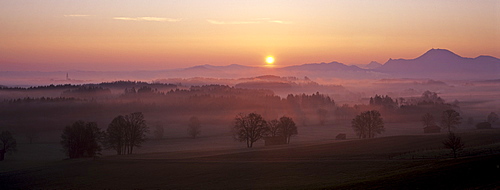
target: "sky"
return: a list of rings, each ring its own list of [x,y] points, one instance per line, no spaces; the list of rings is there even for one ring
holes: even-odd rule
[[[417,1],[403,0],[279,0],[145,0],[141,1],[123,0],[94,0],[78,1],[56,0],[1,0],[0,5],[0,71],[29,71],[91,70],[95,71],[156,70],[182,68],[205,64],[218,65],[238,64],[252,66],[264,66],[266,56],[274,56],[276,67],[302,64],[336,61],[347,64],[366,64],[373,60],[384,64],[389,58],[415,58],[432,48],[448,49],[464,57],[476,57],[480,55],[500,56],[500,1],[494,0],[421,0]]]

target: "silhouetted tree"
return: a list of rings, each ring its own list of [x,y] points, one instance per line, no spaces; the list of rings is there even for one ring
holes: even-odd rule
[[[354,130],[360,139],[361,138],[371,138],[375,137],[375,134],[380,134],[385,130],[384,127],[384,123],[380,113],[379,112],[375,110],[370,110],[372,111],[367,111],[362,113],[358,115],[353,119],[351,123]]]
[[[295,123],[292,118],[284,116],[279,119],[279,128],[281,129],[282,133],[282,134],[286,139],[287,144],[289,144],[290,140],[290,137],[293,135],[297,135],[298,133],[298,131]]]
[[[429,127],[435,125],[435,121],[433,115],[429,113],[427,113],[423,115],[422,118],[422,122],[425,127]]]
[[[101,146],[100,144],[102,140],[103,134],[97,126],[96,122],[85,122],[80,120],[75,122],[71,125],[66,126],[61,136],[62,140],[61,143],[65,152],[70,158],[93,157],[101,151]]]
[[[128,135],[128,129],[127,123],[122,115],[115,117],[109,125],[106,131],[106,147],[109,148],[116,150],[118,155],[125,154],[126,152],[126,147],[128,139],[126,138],[130,135]]]
[[[2,133],[0,133],[0,142],[2,143],[0,151],[0,161],[3,161],[5,157],[5,153],[12,152],[16,151],[16,147],[17,145],[16,141],[13,137],[9,131],[2,131]]]
[[[247,147],[250,148],[252,147],[254,142],[255,142],[264,136],[266,131],[267,123],[262,117],[261,115],[255,113],[251,113],[247,115],[244,115],[240,114],[236,116],[235,121],[234,127],[233,127],[235,138],[241,142],[246,141]]]
[[[494,124],[499,118],[499,116],[494,112],[492,112],[488,115],[487,120],[490,124]]]
[[[322,127],[325,123],[328,115],[328,111],[326,109],[320,108],[317,111],[317,113],[320,125],[322,125]]]
[[[140,146],[146,139],[146,132],[147,134],[149,130],[148,128],[142,112],[136,112],[128,115],[125,115],[124,118],[128,126],[128,140],[127,145],[128,149],[127,154],[132,154],[134,146],[135,147],[140,147]]]
[[[125,154],[133,154],[133,147],[139,147],[145,141],[148,130],[143,114],[140,112],[136,112],[128,115],[115,117],[109,125],[108,125],[106,137],[106,146],[116,150],[118,155]]]
[[[450,132],[447,139],[443,142],[445,148],[451,149],[451,150],[453,154],[454,158],[457,158],[457,155],[459,151],[463,150],[464,146],[464,144],[461,140],[461,138],[457,136],[452,132]]]
[[[268,122],[267,123],[267,136],[275,137],[277,136],[281,136],[282,134],[281,126],[279,124],[281,123],[277,120],[275,119]]]
[[[201,129],[200,131],[201,125],[199,119],[196,117],[194,116],[189,119],[188,130],[187,128],[188,134],[188,135],[194,139],[201,133]]]
[[[448,133],[449,131],[450,133],[452,128],[456,128],[457,125],[461,124],[461,119],[460,114],[454,110],[449,109],[451,110],[446,110],[442,112],[441,122],[441,126],[448,129]]]

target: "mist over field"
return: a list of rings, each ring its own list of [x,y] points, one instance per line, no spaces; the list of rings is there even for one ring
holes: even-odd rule
[[[372,66],[368,69],[336,63],[307,64],[280,68],[260,68],[232,65],[221,67],[203,65],[190,68],[166,71],[96,72],[71,71],[63,72],[2,72],[3,84],[0,89],[0,131],[9,131],[17,142],[17,151],[12,154],[7,154],[2,162],[3,187],[64,187],[53,183],[38,183],[38,180],[23,182],[24,177],[13,177],[12,172],[21,171],[31,172],[30,168],[44,166],[42,174],[29,174],[34,176],[47,175],[55,180],[61,177],[52,173],[74,164],[62,160],[68,157],[61,146],[63,130],[78,121],[95,122],[96,130],[109,131],[118,116],[128,116],[134,112],[144,115],[145,141],[135,148],[131,155],[119,155],[111,146],[104,149],[92,160],[85,161],[89,168],[108,174],[113,164],[119,164],[122,160],[161,160],[168,171],[185,164],[173,164],[179,161],[200,165],[194,172],[218,172],[203,165],[212,162],[221,162],[221,168],[240,170],[228,163],[237,162],[248,163],[253,162],[265,164],[272,160],[282,164],[291,162],[308,163],[325,162],[343,165],[355,171],[366,172],[347,163],[337,163],[341,160],[363,160],[358,163],[370,169],[372,159],[383,159],[388,164],[400,159],[394,165],[412,168],[409,164],[434,164],[430,160],[448,159],[450,155],[442,145],[448,130],[462,136],[467,147],[458,155],[465,158],[479,155],[483,158],[498,157],[500,139],[498,135],[499,122],[491,114],[500,113],[500,84],[498,72],[500,61],[495,58],[461,58],[447,50],[431,50],[418,58],[411,60],[390,60],[385,64]],[[290,136],[289,144],[268,146],[269,136],[256,141],[251,149],[237,140],[235,129],[237,118],[250,113],[259,114],[266,122],[284,117],[293,118],[298,134]],[[341,178],[343,182],[325,176],[337,177],[339,173],[320,170],[315,165],[309,170],[324,173],[317,180],[330,185],[322,186],[305,177],[306,173],[298,172],[296,177],[302,176],[309,183],[272,186],[270,182],[253,180],[261,188],[320,188],[330,186],[364,188],[348,181],[359,180],[355,176]],[[368,139],[354,127],[355,119],[369,110],[375,110],[383,120],[383,130]],[[446,110],[453,110],[460,115],[461,120],[457,126],[447,130],[441,121]],[[154,187],[188,188],[200,188],[194,184],[198,177],[193,177],[193,183],[174,183],[167,185],[158,181],[150,182]],[[429,135],[422,117],[429,113],[439,130]],[[399,180],[397,172],[388,174],[387,178],[379,178],[366,174],[366,182],[374,183],[380,180]],[[107,187],[97,180],[87,179],[93,182],[87,186],[73,180],[75,187],[96,188]],[[369,143],[380,143],[378,152],[364,150]],[[149,170],[153,163],[146,161],[140,161],[141,170]],[[472,64],[489,65],[489,69],[470,70]],[[461,167],[460,163],[454,163],[439,170],[450,171],[457,167]],[[492,187],[499,184],[497,180],[486,181],[483,187]],[[451,60],[460,61],[447,66],[455,69],[438,68]],[[482,187],[482,182],[471,182],[470,187]],[[268,171],[287,166],[273,164]],[[242,180],[224,175],[215,178]],[[145,187],[144,183],[130,183],[135,187]],[[406,183],[398,182],[394,187],[406,187]],[[481,129],[485,122],[489,123],[490,129]],[[465,162],[475,168],[475,160]],[[238,182],[226,187],[242,187]],[[391,168],[387,166],[376,169],[380,171]],[[414,63],[422,60],[433,64]],[[295,173],[300,168],[287,168]],[[264,173],[272,178],[277,175],[272,173]],[[210,187],[214,188],[225,187],[219,184]],[[91,178],[99,173],[84,175]],[[354,148],[353,153],[345,150],[350,148]],[[460,68],[471,72],[462,73]],[[151,178],[160,175],[152,173]],[[423,176],[432,177],[424,172]]]

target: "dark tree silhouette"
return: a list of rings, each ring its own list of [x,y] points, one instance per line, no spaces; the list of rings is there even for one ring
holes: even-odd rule
[[[448,129],[448,133],[449,131],[450,133],[452,128],[456,128],[457,125],[461,124],[461,119],[460,114],[454,110],[449,109],[451,110],[446,110],[442,112],[441,122],[441,126]]]
[[[292,118],[284,116],[279,119],[279,128],[281,128],[282,134],[286,139],[287,144],[289,144],[290,140],[290,137],[293,135],[297,135],[298,133],[298,131],[295,123]]]
[[[66,126],[61,136],[62,140],[61,143],[65,152],[70,158],[93,157],[101,151],[101,146],[100,144],[102,140],[103,134],[97,126],[96,122],[85,122],[80,120],[75,122],[71,125]]]
[[[128,127],[128,141],[126,145],[127,145],[128,151],[127,149],[127,154],[132,154],[134,146],[135,147],[140,147],[140,146],[146,139],[146,132],[147,134],[149,130],[148,128],[142,112],[137,112],[126,115],[124,117]]]
[[[494,112],[492,112],[488,115],[487,120],[490,124],[494,124],[499,118],[499,116]]]
[[[145,141],[148,130],[143,114],[140,112],[136,112],[128,115],[115,117],[109,125],[106,131],[106,147],[116,150],[118,155],[125,154],[133,154],[133,147],[139,147]]]
[[[2,144],[1,143],[0,156],[0,161],[3,161],[5,157],[5,153],[12,152],[16,151],[16,148],[17,144],[15,139],[14,139],[9,131],[2,131],[2,133],[0,133],[0,141]]]
[[[115,117],[109,125],[106,131],[106,147],[109,148],[116,150],[118,155],[125,154],[127,150],[126,147],[128,139],[126,138],[130,135],[128,135],[127,125],[128,125],[123,116],[119,116]]]
[[[281,123],[277,120],[275,119],[268,122],[267,123],[267,131],[266,136],[274,137],[279,136],[283,135],[282,134],[281,126],[279,124]]]
[[[445,148],[451,149],[451,150],[453,154],[454,158],[457,158],[458,152],[464,149],[464,143],[462,142],[460,137],[456,136],[453,132],[450,132],[447,139],[444,141],[443,142]]]
[[[261,115],[255,113],[251,113],[247,115],[240,114],[236,116],[235,121],[234,127],[233,127],[235,138],[241,142],[246,141],[247,147],[250,148],[253,146],[253,143],[260,139],[265,135],[267,126],[267,122],[263,119]]]
[[[196,117],[194,116],[189,119],[188,130],[187,128],[188,135],[194,139],[201,133],[201,129],[200,131],[201,125],[199,119]]]
[[[361,138],[371,138],[375,137],[375,134],[380,134],[385,130],[384,127],[384,123],[380,113],[379,112],[375,110],[370,110],[372,111],[367,111],[362,113],[354,118],[351,123],[354,130],[360,139]]]
[[[435,121],[433,115],[429,113],[427,113],[423,115],[421,120],[422,120],[423,125],[426,127],[434,126],[435,125]]]

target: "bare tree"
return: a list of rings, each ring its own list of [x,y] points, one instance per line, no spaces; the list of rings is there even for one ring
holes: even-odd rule
[[[263,119],[261,115],[254,113],[247,114],[249,115],[238,114],[235,119],[235,123],[233,128],[234,132],[235,138],[241,142],[246,141],[247,147],[250,148],[252,147],[254,142],[255,142],[264,136],[266,131],[267,126],[267,122]]]
[[[127,123],[129,128],[128,137],[128,149],[127,154],[132,154],[134,146],[135,147],[140,147],[140,146],[146,139],[146,134],[149,130],[146,124],[146,122],[142,113],[143,112],[137,112],[126,115],[125,114],[124,118]]]
[[[97,126],[96,122],[85,122],[80,120],[75,122],[71,125],[66,126],[61,136],[62,140],[61,143],[65,151],[69,158],[93,157],[101,151],[101,146],[100,144],[102,140],[103,134]]]
[[[123,154],[132,154],[134,147],[138,147],[145,141],[148,130],[143,114],[140,112],[136,112],[128,115],[115,117],[109,125],[108,125],[106,137],[106,146],[116,150],[118,155]]]
[[[452,132],[450,132],[447,139],[443,142],[445,148],[451,149],[451,150],[453,154],[454,158],[457,158],[458,152],[464,149],[464,144],[461,140],[461,138],[457,136]]]
[[[16,151],[16,147],[17,145],[16,141],[13,137],[9,131],[2,131],[2,133],[0,133],[0,141],[2,144],[0,151],[0,161],[3,161],[5,157],[5,153],[12,152]]]
[[[380,134],[385,130],[384,127],[384,123],[380,113],[379,112],[375,110],[370,110],[372,111],[367,111],[362,113],[358,115],[353,119],[351,123],[354,130],[357,134],[359,138],[371,138],[375,137],[375,134]]]
[[[441,122],[441,126],[448,129],[448,133],[449,131],[450,133],[452,128],[456,128],[457,125],[461,124],[461,119],[460,114],[454,110],[449,109],[451,110],[446,110],[442,112]]]
[[[265,135],[273,137],[280,136],[282,132],[280,124],[281,123],[277,120],[275,119],[268,122],[267,123],[267,134]]]
[[[295,123],[292,118],[284,116],[279,119],[279,128],[281,128],[283,136],[286,138],[287,145],[288,144],[290,143],[290,137],[293,135],[297,135],[298,133],[298,131]]]
[[[423,125],[426,127],[429,127],[435,125],[435,121],[433,115],[429,113],[427,113],[423,115],[422,118]]]
[[[187,132],[188,130],[188,135],[194,139],[201,133],[201,129],[200,131],[201,125],[199,119],[195,116],[194,116],[189,119],[189,122]]]
[[[109,125],[106,131],[106,139],[105,144],[107,148],[110,148],[116,150],[118,155],[125,154],[126,152],[126,147],[128,139],[126,138],[130,135],[128,135],[127,123],[122,115],[115,117]]]

